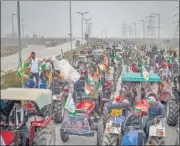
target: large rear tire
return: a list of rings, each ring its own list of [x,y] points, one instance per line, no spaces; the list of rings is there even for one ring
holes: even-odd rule
[[[42,108],[42,112],[44,117],[49,116],[53,115],[52,114],[52,106],[53,105],[49,104],[47,105]]]
[[[112,146],[113,145],[118,146],[119,145],[118,140],[118,135],[116,134],[104,134],[102,145],[105,146]]]
[[[33,145],[47,145],[47,146],[51,145],[55,145],[56,136],[55,133],[55,127],[53,122],[51,122],[48,126],[44,127],[42,127],[38,128],[35,134],[35,137],[33,141]]]
[[[61,123],[63,121],[64,115],[64,111],[63,104],[62,100],[55,100],[53,104],[54,108],[54,109],[53,113],[55,118],[54,121],[57,123]]]
[[[179,112],[179,106],[176,102],[175,100],[170,100],[172,99],[168,100],[167,104],[167,108],[166,113],[167,124],[171,126],[176,126],[178,122]]]

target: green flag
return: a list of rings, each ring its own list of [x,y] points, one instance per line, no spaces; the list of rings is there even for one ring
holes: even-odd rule
[[[22,68],[23,68],[22,64],[22,60],[20,59],[19,58],[19,62],[18,69],[17,67],[16,73],[20,80],[22,79]]]

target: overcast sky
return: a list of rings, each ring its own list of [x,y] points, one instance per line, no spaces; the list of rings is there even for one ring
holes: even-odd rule
[[[122,37],[122,24],[124,23],[132,25],[132,21],[137,23],[137,37],[142,36],[142,24],[139,20],[143,19],[151,13],[155,12],[161,14],[161,37],[170,37],[174,31],[175,26],[171,24],[175,21],[179,21],[177,17],[173,17],[174,14],[178,13],[178,9],[174,9],[179,5],[179,1],[150,1],[146,2],[138,1],[133,2],[131,1],[86,1],[72,1],[72,16],[73,36],[81,36],[81,18],[76,12],[80,11],[81,12],[87,11],[90,13],[84,16],[86,18],[92,18],[92,32],[93,36],[100,37],[102,36],[102,32],[103,30],[107,31],[108,37]],[[33,35],[33,33],[37,33],[39,35],[47,37],[68,37],[69,29],[69,1],[29,1],[25,2],[21,1],[20,3],[21,13],[21,18],[25,19],[27,26],[25,29],[25,34]],[[17,2],[10,1],[8,2],[3,1],[1,7],[2,5],[1,14],[1,33],[2,37],[8,34],[12,33],[11,13],[17,13]],[[15,17],[15,29],[17,33],[17,21]],[[157,17],[156,19],[155,26],[157,26]]]

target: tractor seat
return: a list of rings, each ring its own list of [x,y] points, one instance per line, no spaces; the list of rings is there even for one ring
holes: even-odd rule
[[[81,113],[80,112],[84,111],[84,113],[89,114],[93,112],[95,108],[95,101],[84,100],[79,103],[78,104],[76,107],[76,108],[77,113]]]
[[[104,83],[103,88],[111,88],[113,85],[112,81],[107,81],[109,82]]]

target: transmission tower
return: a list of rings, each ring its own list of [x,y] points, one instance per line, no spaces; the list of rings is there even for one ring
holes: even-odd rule
[[[122,38],[128,38],[127,25],[125,23],[121,25],[122,27]]]
[[[147,29],[146,33],[146,37],[152,39],[154,38],[155,40],[155,32],[154,28],[155,30],[154,23],[155,23],[154,20],[155,16],[154,16],[151,14],[145,18],[147,18],[147,27],[146,31]]]
[[[176,27],[175,28],[174,34],[173,32],[172,38],[179,38],[179,7],[180,6],[176,7],[177,12],[178,11],[174,16],[176,19],[177,20],[173,23]]]

